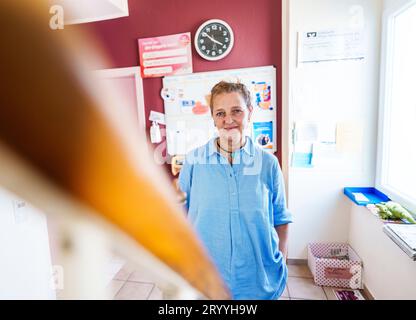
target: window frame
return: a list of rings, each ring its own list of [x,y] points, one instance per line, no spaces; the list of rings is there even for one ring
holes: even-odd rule
[[[395,46],[394,32],[395,18],[410,8],[416,5],[416,0],[404,0],[397,3],[393,6],[385,11],[383,15],[383,24],[381,54],[380,85],[380,91],[378,135],[377,158],[376,181],[376,188],[383,192],[393,200],[401,204],[409,210],[416,214],[416,199],[402,195],[399,191],[388,185],[386,181],[387,177],[386,171],[388,167],[388,137],[391,131],[389,119],[392,111],[392,91],[388,88],[392,88],[393,74],[394,44]]]

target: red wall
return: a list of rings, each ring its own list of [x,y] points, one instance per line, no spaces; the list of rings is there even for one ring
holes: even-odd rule
[[[229,23],[235,33],[235,41],[233,51],[221,61],[212,62],[202,59],[193,48],[193,64],[194,72],[200,72],[227,69],[273,65],[277,68],[278,100],[277,138],[278,144],[278,156],[281,160],[281,85],[281,0],[129,0],[129,17],[74,26],[72,28],[89,31],[96,35],[111,59],[111,66],[96,65],[95,68],[110,68],[127,67],[139,65],[139,59],[137,39],[142,38],[160,36],[190,31],[193,38],[200,24],[207,20],[216,18],[221,19]],[[161,78],[143,80],[146,113],[146,120],[152,110],[163,112],[163,101],[160,96],[162,85]],[[147,119],[147,127],[149,128],[150,124]]]

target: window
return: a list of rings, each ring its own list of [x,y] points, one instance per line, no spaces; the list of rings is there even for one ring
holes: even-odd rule
[[[387,9],[384,22],[384,34],[382,52],[382,58],[380,114],[378,160],[377,179],[377,187],[395,201],[400,203],[416,214],[416,39],[416,0],[408,0],[398,8]]]

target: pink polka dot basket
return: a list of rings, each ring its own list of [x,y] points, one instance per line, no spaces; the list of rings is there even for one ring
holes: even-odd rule
[[[322,286],[358,289],[362,289],[362,262],[360,258],[348,244],[342,243],[310,243],[308,246],[308,265],[314,277],[315,284]]]

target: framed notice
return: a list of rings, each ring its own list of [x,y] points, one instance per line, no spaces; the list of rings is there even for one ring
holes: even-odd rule
[[[299,38],[298,63],[324,62],[327,61],[354,60],[360,60],[365,58],[364,41],[364,32],[361,30],[328,30],[324,31],[316,31],[300,32],[298,36]]]
[[[192,66],[191,35],[190,32],[178,34],[151,38],[138,39],[142,78],[159,77],[170,75],[188,74],[193,72]]]

